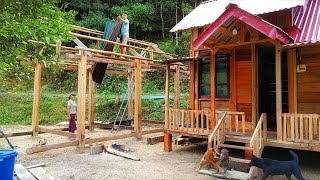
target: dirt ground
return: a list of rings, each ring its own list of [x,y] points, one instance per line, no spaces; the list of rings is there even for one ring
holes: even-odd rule
[[[199,180],[214,179],[214,178],[206,175],[202,175],[195,172],[199,162],[206,149],[206,143],[202,143],[185,146],[181,146],[173,145],[173,151],[168,153],[163,151],[163,143],[159,143],[155,145],[148,145],[145,138],[160,135],[161,133],[144,136],[142,140],[138,141],[134,138],[105,142],[106,143],[115,143],[124,145],[131,150],[130,154],[140,158],[140,162],[126,159],[113,155],[105,153],[94,155],[87,153],[80,153],[76,147],[63,148],[30,155],[25,154],[25,149],[38,143],[40,139],[46,138],[49,144],[68,142],[69,138],[48,134],[40,134],[39,137],[23,136],[10,138],[11,142],[18,147],[16,149],[19,153],[16,162],[26,166],[42,163],[46,164],[45,170],[49,174],[58,179],[84,179],[88,180],[95,179],[109,179],[114,180],[119,179],[128,179],[132,180],[139,179],[151,180],[155,179],[160,180],[173,179],[182,180],[195,179]],[[314,153],[298,151],[300,157],[301,167],[303,175],[306,179],[319,179],[320,175],[320,164],[313,161],[320,159],[320,153]],[[271,157],[275,159],[279,159],[292,158],[287,154],[287,150],[270,148],[267,148],[263,156]],[[89,138],[103,136],[112,136],[109,130],[96,129],[94,132],[87,132]],[[13,126],[15,127],[2,126],[5,132],[19,132],[31,129],[29,126]],[[6,143],[2,137],[0,140],[0,147],[4,147]],[[117,134],[128,133],[131,131],[121,130]],[[285,176],[277,176],[272,179],[285,179]],[[242,153],[236,152],[232,152],[238,155]],[[243,170],[248,167],[242,166]]]

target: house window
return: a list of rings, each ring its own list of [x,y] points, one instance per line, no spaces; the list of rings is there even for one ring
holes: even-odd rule
[[[229,96],[229,56],[222,54],[218,54],[216,58],[216,70],[215,68],[216,76],[216,97],[219,98],[228,98]],[[203,98],[210,97],[211,93],[210,92],[210,59],[208,58],[203,58],[198,62],[200,62],[199,67],[200,68],[199,75],[200,75],[199,80],[200,95],[202,99]]]
[[[229,96],[229,56],[218,54],[216,60],[216,97],[221,98],[228,98]]]
[[[200,61],[200,91],[201,97],[209,97],[210,95],[210,59],[208,58],[202,58]]]

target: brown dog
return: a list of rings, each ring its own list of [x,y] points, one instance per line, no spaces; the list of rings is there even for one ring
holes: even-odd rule
[[[200,162],[199,167],[196,171],[198,171],[208,165],[209,165],[214,169],[221,173],[224,173],[226,168],[225,169],[220,166],[221,165],[221,161],[225,161],[227,157],[228,160],[229,158],[229,151],[226,149],[224,149],[220,152],[222,152],[220,158],[216,156],[219,154],[212,148],[211,148],[207,150],[207,151],[204,155]],[[221,159],[222,158],[224,159]]]

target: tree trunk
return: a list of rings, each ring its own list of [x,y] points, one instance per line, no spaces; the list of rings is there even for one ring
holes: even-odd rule
[[[184,8],[184,0],[182,0],[181,6],[182,8],[181,7],[182,13],[183,19],[185,17]]]
[[[138,26],[134,25],[134,39],[136,39],[136,35],[137,27]]]
[[[176,25],[178,22],[178,0],[176,3]],[[176,46],[178,46],[178,33],[176,33],[176,39],[175,37],[176,42]]]
[[[164,26],[163,11],[163,1],[161,0],[160,4],[161,2],[160,7],[160,13],[162,28],[162,35],[163,41],[165,39],[164,36]]]

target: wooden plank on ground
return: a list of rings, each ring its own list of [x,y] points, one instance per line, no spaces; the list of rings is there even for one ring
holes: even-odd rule
[[[37,152],[42,152],[53,149],[57,149],[65,147],[77,146],[78,144],[78,140],[75,141],[62,143],[49,145],[40,146],[36,146],[29,148],[26,149],[26,153],[28,154],[39,153]]]
[[[22,164],[15,164],[15,166],[14,170],[19,179],[26,180],[36,180],[36,179],[27,169],[22,166]]]
[[[152,145],[156,144],[160,142],[163,142],[164,140],[164,136],[155,136],[157,137],[153,137],[147,138],[147,140],[148,144]]]
[[[41,167],[36,167],[38,168],[32,168],[28,170],[33,174],[34,177],[35,175],[36,179],[41,180],[55,180],[55,178],[49,174]]]
[[[129,154],[127,154],[123,152],[110,148],[105,146],[105,150],[109,153],[119,156],[129,159],[137,161],[140,161],[140,159],[136,157]]]
[[[246,173],[238,171],[226,171],[226,173],[224,174],[216,173],[218,172],[212,169],[213,170],[206,170],[202,169],[204,170],[200,170],[198,173],[211,176],[218,178],[229,179],[240,180],[247,179],[251,178],[249,177],[249,173]]]

